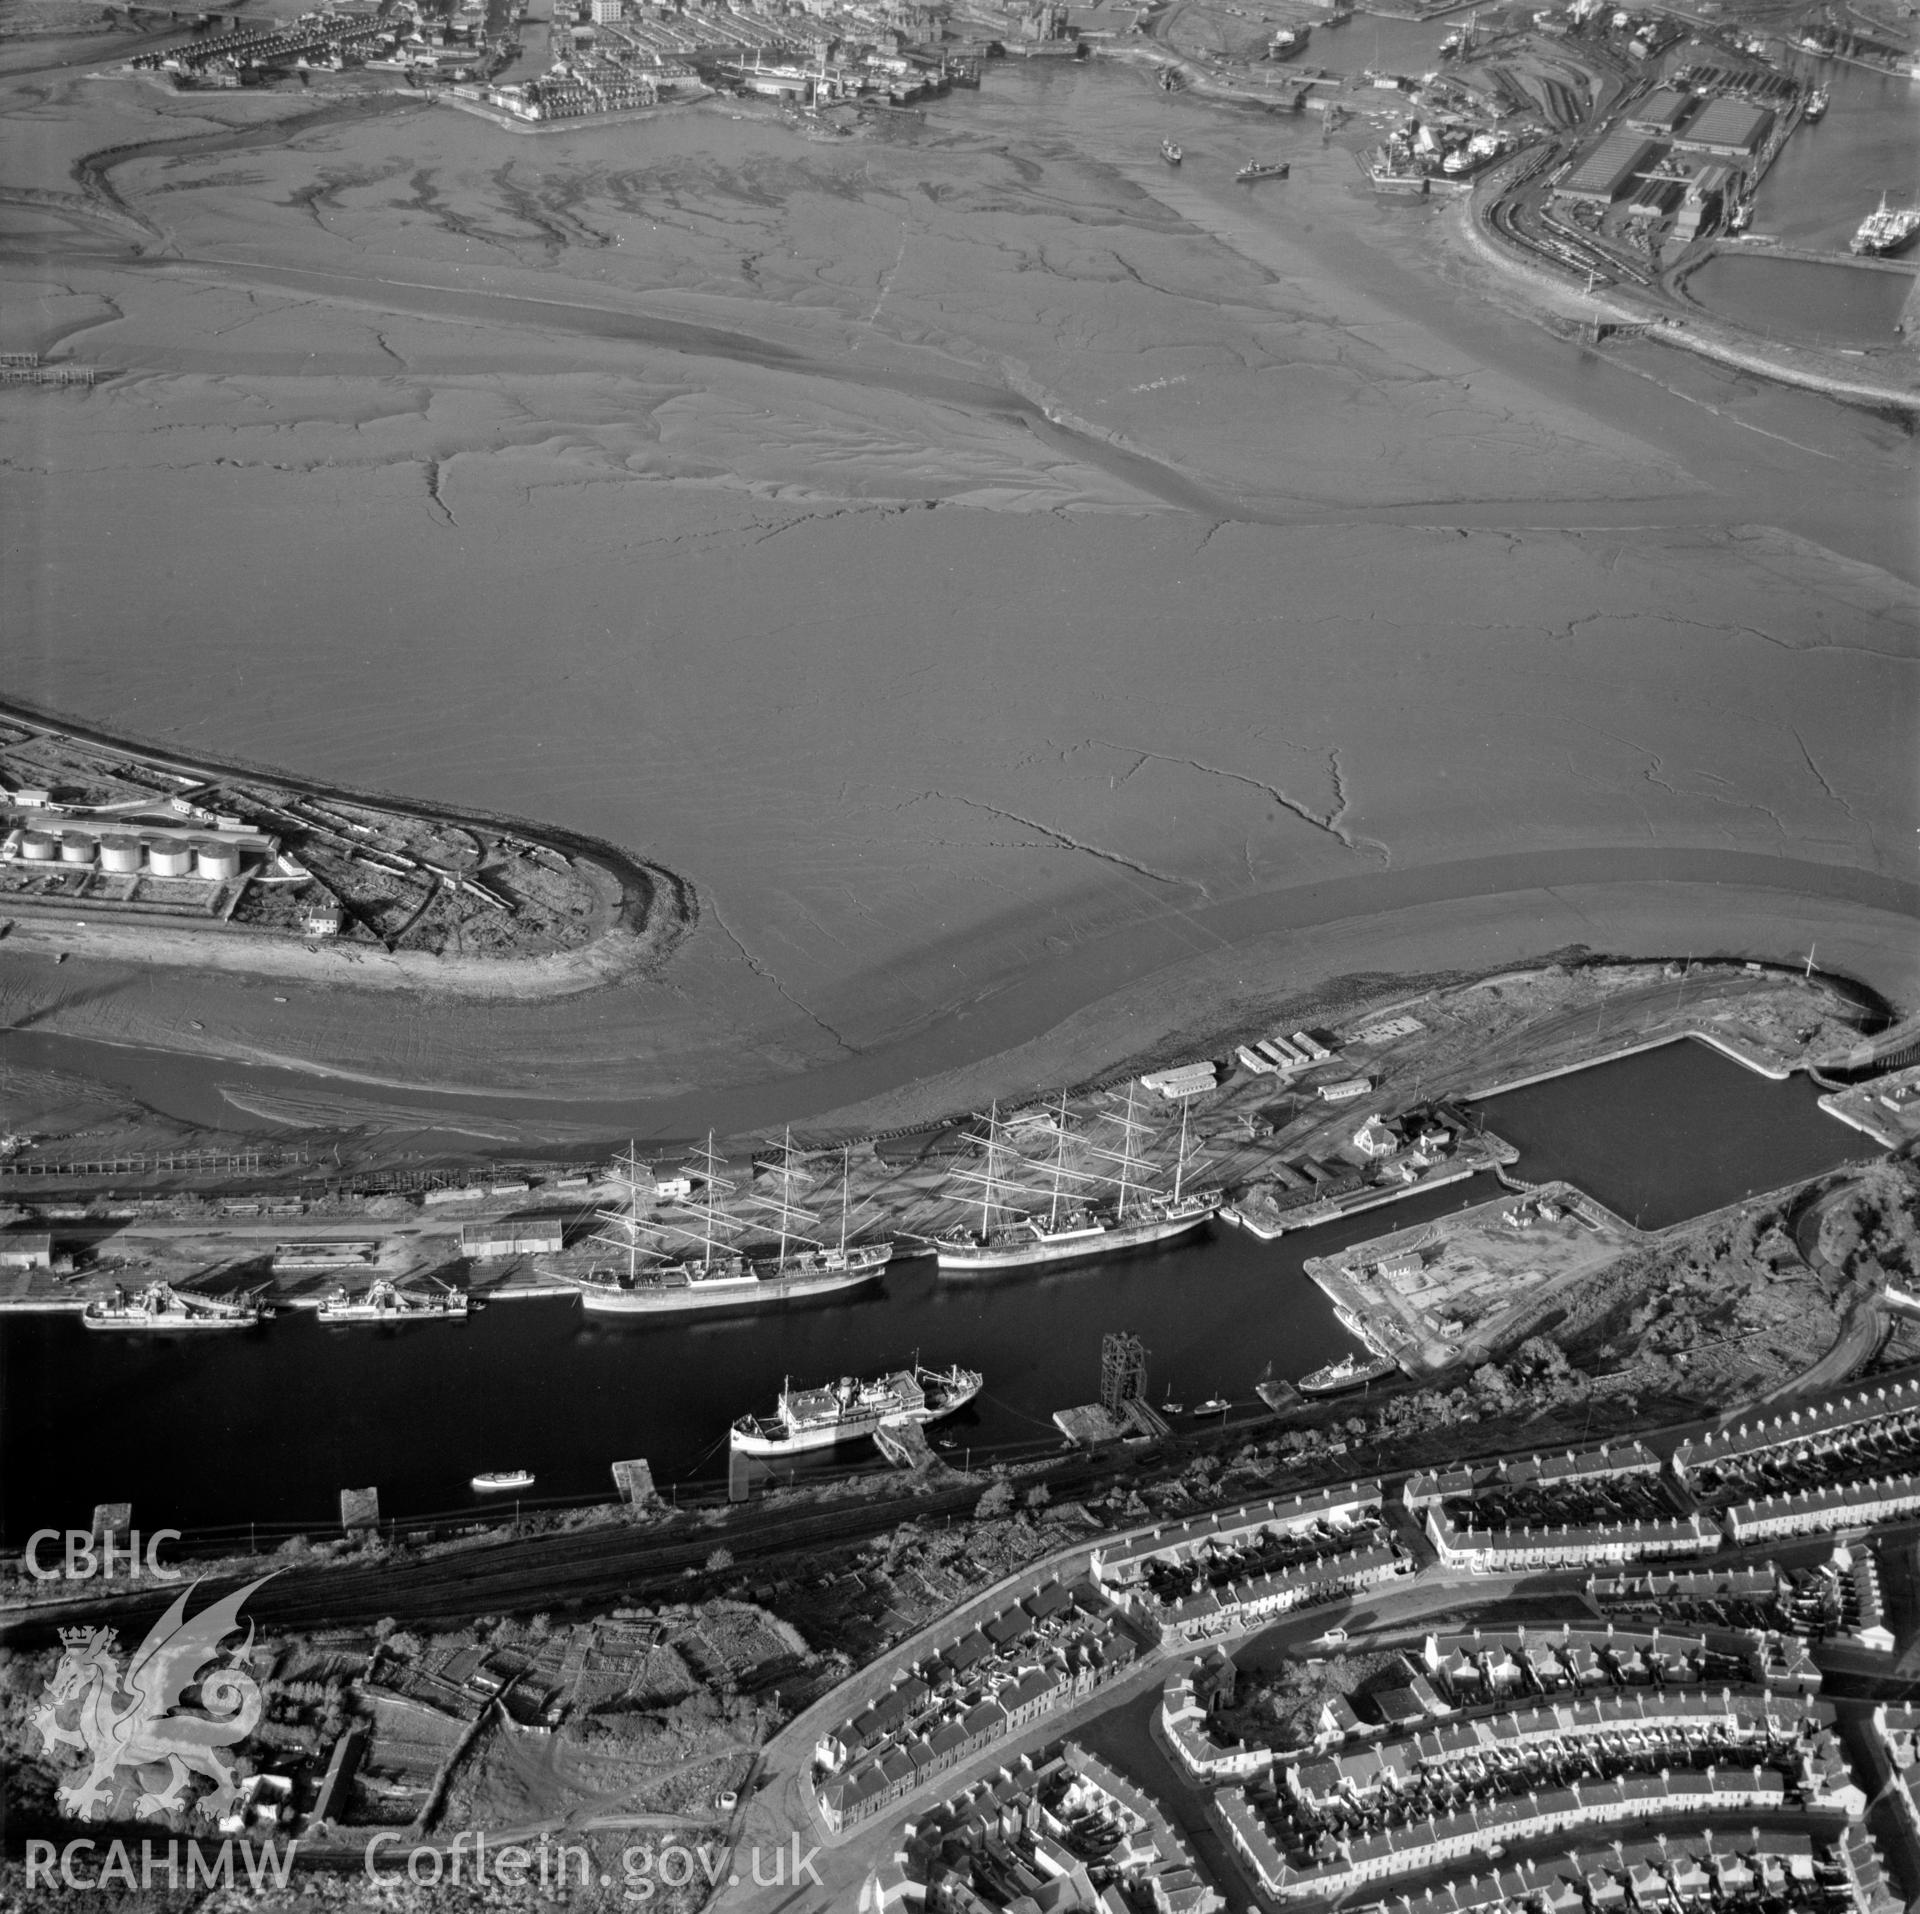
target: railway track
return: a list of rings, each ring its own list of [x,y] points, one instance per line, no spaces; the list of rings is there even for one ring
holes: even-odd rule
[[[980,1482],[966,1479],[949,1488],[911,1491],[882,1500],[660,1531],[604,1526],[566,1534],[519,1538],[430,1559],[283,1571],[248,1601],[248,1615],[279,1627],[368,1626],[384,1618],[419,1624],[454,1622],[485,1613],[533,1608],[567,1608],[668,1587],[688,1594],[713,1551],[724,1546],[734,1561],[724,1578],[732,1581],[739,1564],[799,1552],[815,1552],[870,1538],[908,1521],[970,1513],[983,1491]],[[38,1606],[0,1622],[0,1646],[25,1649],[53,1645],[57,1629],[81,1623],[113,1625],[125,1636],[151,1624],[174,1598],[178,1584]],[[1073,1455],[1028,1483],[1045,1483],[1051,1495],[1075,1496],[1120,1466],[1111,1456]],[[203,1600],[242,1585],[242,1576],[209,1578]]]

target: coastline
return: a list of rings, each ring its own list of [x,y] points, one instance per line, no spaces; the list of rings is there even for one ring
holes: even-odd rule
[[[0,899],[0,936],[28,948],[52,951],[56,963],[75,953],[106,962],[162,965],[379,990],[429,991],[478,1000],[534,1000],[586,991],[641,975],[666,959],[699,917],[693,889],[677,874],[575,832],[355,790],[240,760],[181,754],[14,700],[0,698],[0,721],[51,732],[154,769],[214,781],[241,776],[299,796],[346,803],[418,822],[503,828],[577,862],[599,899],[601,929],[580,947],[528,956],[471,957],[304,938],[294,932],[210,920],[191,929],[175,929],[88,903],[82,916],[63,915],[61,900],[41,897]]]
[[[780,1068],[767,1050],[707,1039],[672,1017],[672,991],[647,982],[644,1001],[623,1002],[632,983],[538,1004],[500,1000],[478,1029],[469,1006],[436,1054],[432,1081],[393,1070],[426,1013],[408,992],[343,996],[341,984],[282,1007],[215,974],[17,962],[0,981],[0,1016],[21,1033],[106,1050],[64,1066],[109,1082],[129,1082],[127,1048],[201,1060],[200,1078],[224,1067],[286,1073],[286,1083],[219,1079],[234,1095],[307,1099],[324,1083],[330,1127],[362,1121],[410,1130],[484,1122],[488,1135],[529,1146],[561,1127],[568,1136],[742,1134],[791,1121],[820,1141],[904,1131],[1039,1085],[1087,1081],[1205,1048],[1235,1029],[1347,1010],[1577,952],[1626,960],[1687,955],[1800,967],[1815,939],[1828,975],[1861,980],[1897,1011],[1920,998],[1920,960],[1908,911],[1730,878],[1726,881],[1559,885],[1486,891],[1221,938],[1197,952],[1190,937],[1164,952],[1137,930],[1056,959],[1053,982],[1085,991],[1078,1001],[1058,1001],[1039,968],[889,1040]],[[209,1028],[196,1037],[188,1027],[204,1011]]]
[[[1559,278],[1533,261],[1515,257],[1487,231],[1481,214],[1501,187],[1497,173],[1471,195],[1463,196],[1448,222],[1472,257],[1530,296],[1536,317],[1635,328],[1654,341],[1679,348],[1728,367],[1846,402],[1913,412],[1920,409],[1920,364],[1905,384],[1864,380],[1844,365],[1845,354],[1772,341],[1764,351],[1751,337],[1704,315],[1679,317],[1654,304],[1640,304],[1616,291],[1606,294],[1587,292]]]

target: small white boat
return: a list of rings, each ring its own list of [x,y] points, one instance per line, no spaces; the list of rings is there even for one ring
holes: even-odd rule
[[[536,1478],[533,1472],[524,1469],[476,1474],[471,1480],[471,1487],[475,1492],[488,1493],[520,1489],[532,1486]]]
[[[1214,1396],[1197,1405],[1193,1412],[1196,1417],[1215,1414],[1224,1414],[1230,1406],[1229,1402],[1225,1399]]]

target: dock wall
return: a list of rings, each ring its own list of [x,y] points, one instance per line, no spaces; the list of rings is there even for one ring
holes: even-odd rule
[[[1698,1027],[1685,1027],[1623,1045],[1601,1053],[1489,1086],[1474,1086],[1460,1094],[1463,1101],[1482,1101],[1689,1039],[1697,1040],[1771,1081],[1787,1081],[1794,1073],[1794,1067],[1774,1065],[1762,1060],[1759,1054],[1711,1030]]]

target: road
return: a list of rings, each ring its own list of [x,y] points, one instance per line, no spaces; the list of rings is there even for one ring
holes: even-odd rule
[[[990,1747],[837,1840],[827,1835],[813,1813],[808,1780],[818,1736],[887,1685],[892,1674],[966,1625],[955,1617],[891,1653],[783,1729],[763,1750],[764,1783],[743,1817],[736,1836],[743,1850],[770,1852],[799,1832],[803,1848],[820,1848],[814,1864],[822,1880],[811,1901],[788,1901],[792,1886],[756,1887],[747,1871],[712,1900],[714,1914],[817,1914],[854,1908],[866,1873],[896,1852],[904,1823],[1028,1754],[1068,1737],[1083,1740],[1159,1800],[1237,1905],[1253,1905],[1258,1897],[1202,1816],[1203,1799],[1167,1761],[1149,1729],[1167,1673],[1197,1652],[1186,1647],[1153,1649],[1130,1676],[1073,1709],[1056,1712]],[[1430,1569],[1351,1603],[1315,1608],[1238,1639],[1233,1651],[1269,1658],[1302,1654],[1330,1625],[1346,1626],[1356,1639],[1378,1629],[1406,1629],[1447,1616],[1470,1594],[1475,1605],[1490,1603],[1544,1578],[1477,1578]],[[1583,1605],[1574,1576],[1561,1577],[1572,1613]],[[1058,1570],[1050,1568],[1022,1579],[1035,1587]]]

